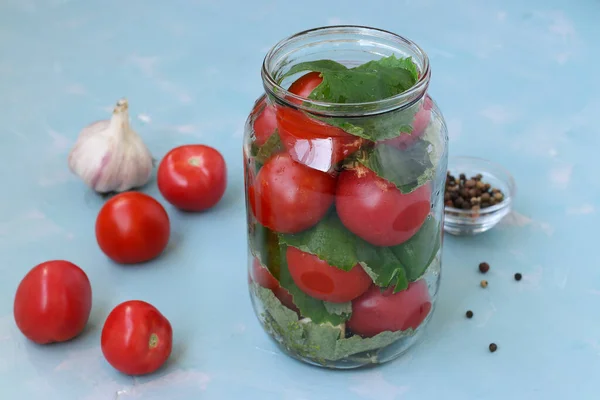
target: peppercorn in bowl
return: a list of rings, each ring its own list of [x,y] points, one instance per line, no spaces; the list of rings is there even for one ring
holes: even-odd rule
[[[511,210],[511,204],[516,192],[516,185],[511,174],[501,166],[491,161],[475,157],[449,157],[444,197],[445,210],[444,225],[444,231],[454,235],[475,235],[489,230],[501,221]]]

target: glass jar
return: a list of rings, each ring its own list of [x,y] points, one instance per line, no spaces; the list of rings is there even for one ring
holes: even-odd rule
[[[278,43],[266,55],[262,69],[265,94],[258,99],[247,121],[243,148],[249,247],[249,281],[252,304],[263,327],[286,354],[309,363],[332,368],[352,368],[389,361],[397,357],[418,341],[433,312],[441,271],[442,226],[447,159],[447,131],[442,114],[427,92],[430,77],[428,57],[416,44],[390,32],[359,26],[336,26],[304,31]]]

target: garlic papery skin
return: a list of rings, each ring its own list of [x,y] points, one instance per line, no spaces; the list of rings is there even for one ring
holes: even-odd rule
[[[126,99],[121,99],[117,103],[113,111],[111,119],[98,121],[87,126],[80,133],[68,157],[68,164],[71,171],[78,176],[90,187],[98,193],[121,192],[143,186],[149,181],[153,167],[153,157],[139,135],[132,129],[129,122],[128,103]]]

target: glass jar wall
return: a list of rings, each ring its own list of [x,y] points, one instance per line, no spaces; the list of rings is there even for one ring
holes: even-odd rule
[[[263,327],[286,354],[309,363],[332,368],[353,368],[395,359],[418,340],[432,315],[438,289],[441,267],[443,196],[447,164],[447,132],[441,111],[427,93],[431,73],[427,56],[415,43],[391,33],[366,27],[344,26],[321,28],[300,33],[275,45],[265,57],[262,72],[265,94],[258,99],[247,121],[243,148],[249,244],[249,282],[252,304]]]

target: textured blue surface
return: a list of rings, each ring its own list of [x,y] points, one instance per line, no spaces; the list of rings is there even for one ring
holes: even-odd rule
[[[3,0],[0,6],[0,175],[4,185],[0,199],[0,392],[1,400],[200,399],[352,399],[373,400],[416,399],[596,399],[600,366],[600,265],[596,256],[600,184],[591,172],[599,168],[600,127],[594,114],[600,113],[600,3],[596,0],[493,0],[301,1],[133,1]],[[445,237],[444,270],[438,306],[424,341],[401,359],[382,367],[350,372],[332,372],[303,365],[279,353],[260,328],[251,309],[247,289],[245,224],[242,181],[241,141],[244,119],[262,89],[259,70],[265,51],[279,39],[303,29],[337,23],[355,23],[389,29],[417,41],[430,55],[433,71],[431,93],[446,115],[450,132],[450,154],[482,156],[501,163],[512,171],[519,186],[513,213],[491,232],[472,238]],[[142,268],[123,268],[108,262],[96,245],[93,230],[95,216],[102,202],[68,172],[65,156],[82,126],[105,117],[121,95],[129,98],[133,123],[158,159],[175,145],[199,141],[220,148],[228,162],[230,182],[225,197],[216,208],[202,215],[183,215],[168,207],[173,226],[172,244],[164,257]],[[83,267],[92,281],[94,306],[89,327],[79,339],[67,344],[39,347],[26,342],[14,324],[12,310],[13,294],[22,276],[35,264],[53,258],[65,258]],[[176,350],[167,367],[154,375],[135,379],[118,374],[104,361],[98,344],[101,326],[109,310],[120,301],[136,298],[152,302],[173,322]],[[487,290],[480,289],[477,264],[484,260],[492,264]],[[492,355],[486,348],[492,340],[500,349]],[[464,319],[466,309],[474,310],[474,320]],[[511,275],[521,271],[524,280],[516,283]],[[156,187],[151,184],[146,192],[159,196]]]

